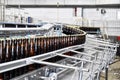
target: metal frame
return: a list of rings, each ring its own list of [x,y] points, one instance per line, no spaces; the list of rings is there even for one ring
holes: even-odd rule
[[[90,45],[91,43],[89,43],[89,41],[87,41],[87,44],[83,44],[83,45],[75,45],[75,46],[70,46],[71,47],[63,48],[64,49],[56,50],[56,51],[54,51],[47,53],[41,55],[35,56],[29,58],[21,59],[21,60],[16,60],[17,61],[7,62],[7,63],[3,63],[0,65],[0,73],[5,72],[5,71],[9,71],[10,70],[18,68],[18,67],[22,67],[22,66],[29,65],[29,64],[38,63],[38,64],[45,64],[45,65],[49,65],[49,66],[61,67],[64,68],[63,71],[61,71],[60,73],[56,73],[56,74],[62,74],[62,72],[63,72],[67,70],[71,69],[75,71],[72,78],[74,77],[75,73],[78,73],[79,75],[78,75],[78,80],[84,80],[84,78],[85,78],[85,80],[94,80],[94,78],[96,78],[96,80],[99,80],[100,74],[104,67],[104,69],[107,69],[108,66],[109,66],[110,63],[112,62],[116,53],[116,48],[117,48],[117,45],[116,44],[113,44],[113,43],[111,44],[111,43],[109,44],[109,43],[105,43],[103,44],[103,43],[102,44],[100,39],[98,42],[93,40],[95,45],[96,44],[99,43],[99,45],[97,46]],[[72,64],[71,66],[65,65],[64,64],[60,64],[60,63],[52,63],[52,62],[46,62],[46,61],[42,61],[48,58],[50,58],[55,56],[62,56],[62,57],[65,57],[66,59],[74,59],[74,60],[79,60],[80,61],[75,63],[75,64]],[[70,50],[71,52],[78,53],[78,54],[81,54],[83,56],[79,58],[79,57],[75,57],[75,56],[68,56],[68,55],[64,55],[65,52],[69,52]],[[88,49],[92,51],[90,54],[86,54],[86,52],[79,52],[79,51],[76,51],[76,49],[85,48],[85,49]],[[102,51],[98,50],[95,49],[95,48],[98,48],[101,49],[101,47],[99,47],[99,45],[101,45],[106,48],[102,48]],[[81,66],[75,66],[75,64],[78,64],[79,63]],[[87,74],[87,77],[85,77],[85,73],[84,72],[87,72],[88,74]],[[90,45],[90,47],[87,47],[87,44]],[[107,76],[106,76],[106,80],[108,79]],[[106,70],[106,75],[107,75],[107,70]],[[90,58],[90,59],[87,59],[87,58]],[[50,78],[47,78],[47,80]],[[91,60],[93,58],[93,60]],[[87,65],[87,64],[89,64]],[[97,76],[95,77],[95,76]],[[103,41],[104,42],[104,41]],[[113,45],[112,44],[113,44]],[[42,76],[43,77],[43,76]],[[45,77],[44,77],[45,78]]]
[[[24,66],[34,63],[30,60],[34,59],[37,59],[38,58],[42,60],[52,57],[56,56],[55,53],[62,53],[60,52],[64,53],[70,50],[70,49],[74,50],[78,48],[77,47],[78,45],[74,46],[73,46],[65,48],[58,50],[47,53],[44,53],[44,54],[31,57],[23,59],[13,61],[0,64],[0,73],[8,71],[14,69]],[[82,45],[81,46],[82,48]]]

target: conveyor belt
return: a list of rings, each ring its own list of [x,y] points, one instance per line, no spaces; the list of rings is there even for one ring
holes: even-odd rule
[[[85,41],[85,37],[86,33],[85,32],[75,28],[64,26],[63,29],[63,33],[67,34],[64,36],[51,36],[47,37],[43,36],[38,36],[27,38],[29,37],[25,38],[26,37],[20,38],[12,38],[0,39],[0,47],[1,51],[0,53],[2,54],[1,56],[0,63],[8,62],[11,61],[15,60],[29,57],[45,53],[59,49],[74,45],[83,44]]]
[[[43,54],[49,52],[57,50],[63,48],[70,46],[77,45],[85,43],[85,38],[86,34],[85,32],[80,30],[76,28],[65,26],[63,28],[63,33],[67,35],[63,36],[48,36],[50,37],[42,36],[27,37],[19,38],[8,38],[0,39],[0,62],[3,66],[5,62],[11,62],[17,60],[34,56]],[[11,71],[4,71],[4,73],[0,74],[0,78],[2,76],[1,80],[3,78],[5,79],[3,80],[7,80],[16,76],[18,76],[24,73],[27,73],[25,72],[21,72],[22,70],[24,71],[29,70],[29,71],[33,70],[34,67],[37,68],[41,65],[35,64],[31,65],[30,65],[23,67],[22,68],[22,64],[20,69],[18,66],[18,69],[14,69]],[[18,75],[16,74],[19,73]],[[1,68],[3,68],[2,66]],[[4,68],[6,68],[5,66]]]

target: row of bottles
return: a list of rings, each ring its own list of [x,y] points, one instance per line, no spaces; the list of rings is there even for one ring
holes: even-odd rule
[[[82,34],[83,33],[78,27],[78,29],[73,26],[74,27],[70,26],[72,27],[64,26],[63,29],[63,33],[67,34],[68,35],[78,34]]]
[[[32,64],[19,68],[9,71],[2,73],[0,73],[0,80],[9,80],[16,77],[24,74],[32,71],[39,68],[43,67],[45,65],[37,64]]]
[[[0,63],[8,62],[11,61],[20,59],[29,57],[42,54],[45,53],[59,49],[70,46],[80,44],[81,41],[79,36],[62,36],[58,37],[42,37],[30,38],[14,39],[10,39],[0,40]],[[0,74],[0,80],[8,80],[15,77],[23,74],[38,68],[40,68],[40,66],[35,64],[31,64],[33,65],[30,65],[23,67],[13,70],[6,72]],[[46,61],[54,62],[55,60],[55,62],[59,60],[63,59],[65,58],[61,57],[58,56],[52,59]]]
[[[59,49],[70,46],[80,44],[82,42],[79,37],[80,36],[75,37],[77,36],[62,36],[60,37],[47,37],[35,38],[25,39],[27,38],[23,39],[11,39],[1,40],[0,43],[0,63],[8,62],[11,61],[20,59],[29,57],[45,53]]]

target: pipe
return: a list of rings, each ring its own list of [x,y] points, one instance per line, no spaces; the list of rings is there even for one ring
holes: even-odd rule
[[[56,54],[63,57],[75,59],[88,62],[92,63],[93,61],[82,59],[76,57],[64,55],[62,54]],[[101,63],[95,62],[96,64],[100,64]]]
[[[55,63],[48,62],[42,61],[38,60],[40,61],[31,59],[31,61],[35,63],[48,65],[59,67],[67,68],[77,70],[79,70],[79,68],[77,67],[68,66]],[[82,69],[82,71],[88,72],[88,69]]]

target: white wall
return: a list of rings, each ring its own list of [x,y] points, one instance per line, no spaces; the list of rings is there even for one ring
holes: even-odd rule
[[[71,24],[75,24],[76,23],[76,19],[77,21],[79,16],[80,19],[81,15],[81,8],[77,8],[77,19],[74,15],[74,8],[36,8],[24,9],[20,10],[15,8],[13,9],[7,9],[6,11],[6,15],[10,15],[13,16],[21,14],[21,15],[26,16],[24,13],[28,13],[27,16],[28,18],[29,16],[34,18],[34,22],[36,23],[38,19],[40,21],[43,20],[41,21],[56,22],[67,23]],[[11,21],[13,17],[10,19],[9,20]]]
[[[106,10],[106,14],[105,15],[101,14],[101,9],[97,10],[98,9],[85,9],[84,12],[84,18],[89,20],[90,21],[89,26],[102,27],[100,28],[105,29],[106,33],[109,35],[116,36],[120,36],[120,19],[118,14],[119,14],[120,9],[104,9]],[[107,28],[102,28],[105,27]]]
[[[27,12],[29,12],[30,16],[37,18],[41,19],[40,20],[52,22],[62,22],[60,21],[65,22],[71,21],[68,19],[71,19],[73,15],[73,9],[69,9],[65,8],[65,9],[60,8],[62,9],[52,8],[54,9],[46,8],[42,8],[38,9],[26,9]]]
[[[84,18],[86,18],[92,20],[103,20],[101,19],[108,20],[116,20],[117,18],[117,13],[118,9],[104,9],[106,10],[106,14],[105,15],[101,14],[101,9],[100,7],[97,11],[96,7],[95,9],[84,9]]]
[[[104,21],[103,23],[102,20],[105,21],[118,20],[119,20],[118,17],[118,12],[120,9],[104,9],[106,10],[106,14],[102,15],[104,14],[101,14],[101,8],[97,9],[84,9],[84,18],[88,20],[89,22],[90,20],[89,25],[90,26],[99,26],[97,27],[104,25]]]
[[[116,4],[120,3],[120,0],[97,0],[96,3],[99,4]]]

